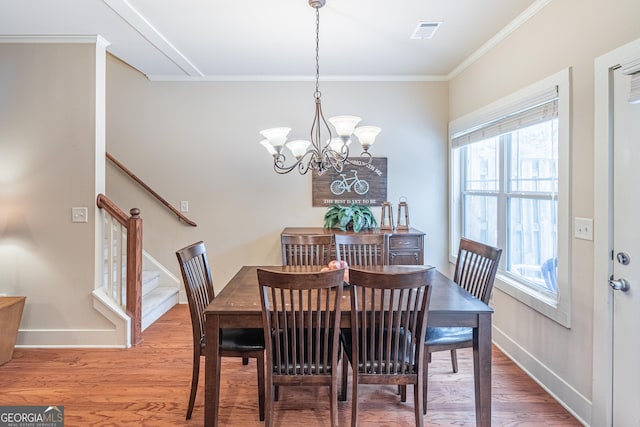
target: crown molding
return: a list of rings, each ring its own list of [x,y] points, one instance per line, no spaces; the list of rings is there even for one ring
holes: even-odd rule
[[[66,43],[71,44],[76,43],[80,44],[84,43],[91,44],[95,44],[106,47],[111,43],[99,35],[0,35],[0,43],[30,43],[53,44],[62,44]]]
[[[196,76],[156,75],[148,75],[147,78],[151,81],[157,81],[176,82],[187,81],[194,82],[198,81],[221,82],[310,82],[315,81],[315,77],[310,75],[306,76],[292,75],[218,75]],[[428,75],[343,75],[327,76],[323,75],[320,80],[323,82],[409,82],[448,81],[448,77],[444,75],[426,76]]]

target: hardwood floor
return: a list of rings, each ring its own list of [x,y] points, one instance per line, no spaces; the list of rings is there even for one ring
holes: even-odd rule
[[[13,360],[0,367],[0,405],[64,405],[65,426],[198,426],[203,424],[204,375],[202,368],[198,393],[192,420],[185,421],[191,374],[191,329],[187,305],[180,305],[172,309],[143,333],[143,344],[131,349],[15,349]],[[493,353],[493,426],[577,426],[582,425],[495,347]],[[452,374],[448,353],[435,353],[430,368],[428,413],[425,417],[425,426],[475,426],[471,353],[466,349],[459,352],[459,374]],[[258,419],[255,359],[244,367],[239,358],[225,358],[222,363],[220,424],[224,426],[263,426]],[[289,388],[281,387],[280,401],[276,403],[275,426],[325,426],[330,415],[327,391],[297,387]],[[413,426],[412,390],[408,390],[407,403],[401,403],[392,386],[361,386],[359,426]],[[351,392],[349,383],[348,401],[339,403],[340,425],[350,426]]]

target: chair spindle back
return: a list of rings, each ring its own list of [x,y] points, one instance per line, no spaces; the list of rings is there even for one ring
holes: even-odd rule
[[[282,265],[300,266],[305,265],[327,265],[329,261],[331,247],[333,240],[333,235],[299,235],[291,234],[291,235],[281,235],[282,257]]]
[[[460,241],[456,266],[453,280],[460,286],[479,299],[488,304],[491,294],[500,259],[503,250],[467,239],[463,238]]]
[[[335,238],[336,252],[337,259],[346,261],[349,266],[363,266],[363,267],[383,265],[385,262],[384,241],[385,237],[384,234],[366,234],[362,235],[346,234],[336,234]]]

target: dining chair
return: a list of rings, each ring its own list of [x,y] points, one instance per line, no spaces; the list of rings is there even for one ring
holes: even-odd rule
[[[257,273],[260,290],[267,362],[266,381],[266,427],[272,427],[274,420],[274,387],[283,386],[328,386],[330,393],[330,418],[332,427],[338,427],[337,390],[337,379],[341,306],[343,283],[343,269],[321,272],[302,268],[299,272],[286,272],[258,269]]]
[[[310,234],[306,235],[300,234],[281,234],[282,265],[287,266],[327,266],[330,260],[333,238],[333,234]],[[279,387],[275,386],[274,400],[279,401]]]
[[[459,246],[453,281],[486,304],[488,305],[502,252],[502,249],[464,238],[460,238]],[[452,369],[454,373],[458,372],[457,354],[455,349],[473,347],[473,329],[469,327],[428,327],[426,333],[425,344],[426,350],[425,355],[429,361],[433,352],[449,350],[451,354]],[[426,362],[424,372],[425,377],[424,410],[426,414],[427,389],[426,389],[428,370],[428,365]]]
[[[383,265],[385,262],[385,234],[335,234],[335,238],[336,255],[338,260],[345,260],[349,266],[370,266]]]
[[[431,285],[435,272],[434,268],[394,273],[387,273],[350,269],[351,329],[343,330],[341,337],[345,352],[352,365],[352,414],[351,425],[356,427],[358,418],[358,391],[361,384],[385,384],[403,386],[405,390],[407,385],[412,384],[414,391],[415,426],[423,427],[423,380],[424,343],[431,290]]]
[[[349,267],[354,266],[368,267],[382,265],[385,263],[385,238],[384,234],[336,234],[334,238],[336,250],[336,256],[338,260],[346,261]],[[343,383],[344,384],[348,375],[349,361],[347,357],[343,355],[342,359]],[[346,387],[342,387],[340,393],[339,400],[343,401],[347,401],[346,391]],[[403,393],[403,401],[405,396]]]
[[[199,241],[177,251],[176,255],[179,263],[186,292],[191,318],[193,337],[193,364],[190,397],[186,416],[187,420],[191,418],[198,386],[200,362],[200,357],[204,355],[206,346],[204,309],[215,298],[213,284],[204,241]],[[265,418],[264,401],[265,397],[264,390],[265,375],[264,370],[264,354],[265,346],[263,330],[259,328],[225,328],[220,330],[220,357],[243,357],[243,363],[245,358],[255,358],[257,362],[259,415],[261,421]]]
[[[342,261],[346,261],[350,268],[353,266],[369,267],[379,265],[383,265],[385,261],[384,242],[384,234],[336,234],[334,239],[336,247],[336,258]],[[349,369],[349,359],[343,355],[342,359],[343,385],[346,383],[347,373]],[[347,400],[347,386],[341,388],[339,399],[343,401]]]
[[[282,265],[290,265],[294,266],[305,265],[321,265],[326,266],[330,260],[330,252],[333,241],[333,234],[327,234],[307,235],[295,234],[281,234],[282,261]]]

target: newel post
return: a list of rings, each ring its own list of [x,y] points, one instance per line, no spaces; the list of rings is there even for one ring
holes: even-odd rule
[[[127,311],[132,320],[131,331],[131,341],[132,345],[137,345],[142,341],[141,332],[142,306],[142,221],[139,208],[134,208],[129,211],[131,215],[127,221],[127,252],[128,256],[127,271],[127,301],[126,303]]]

